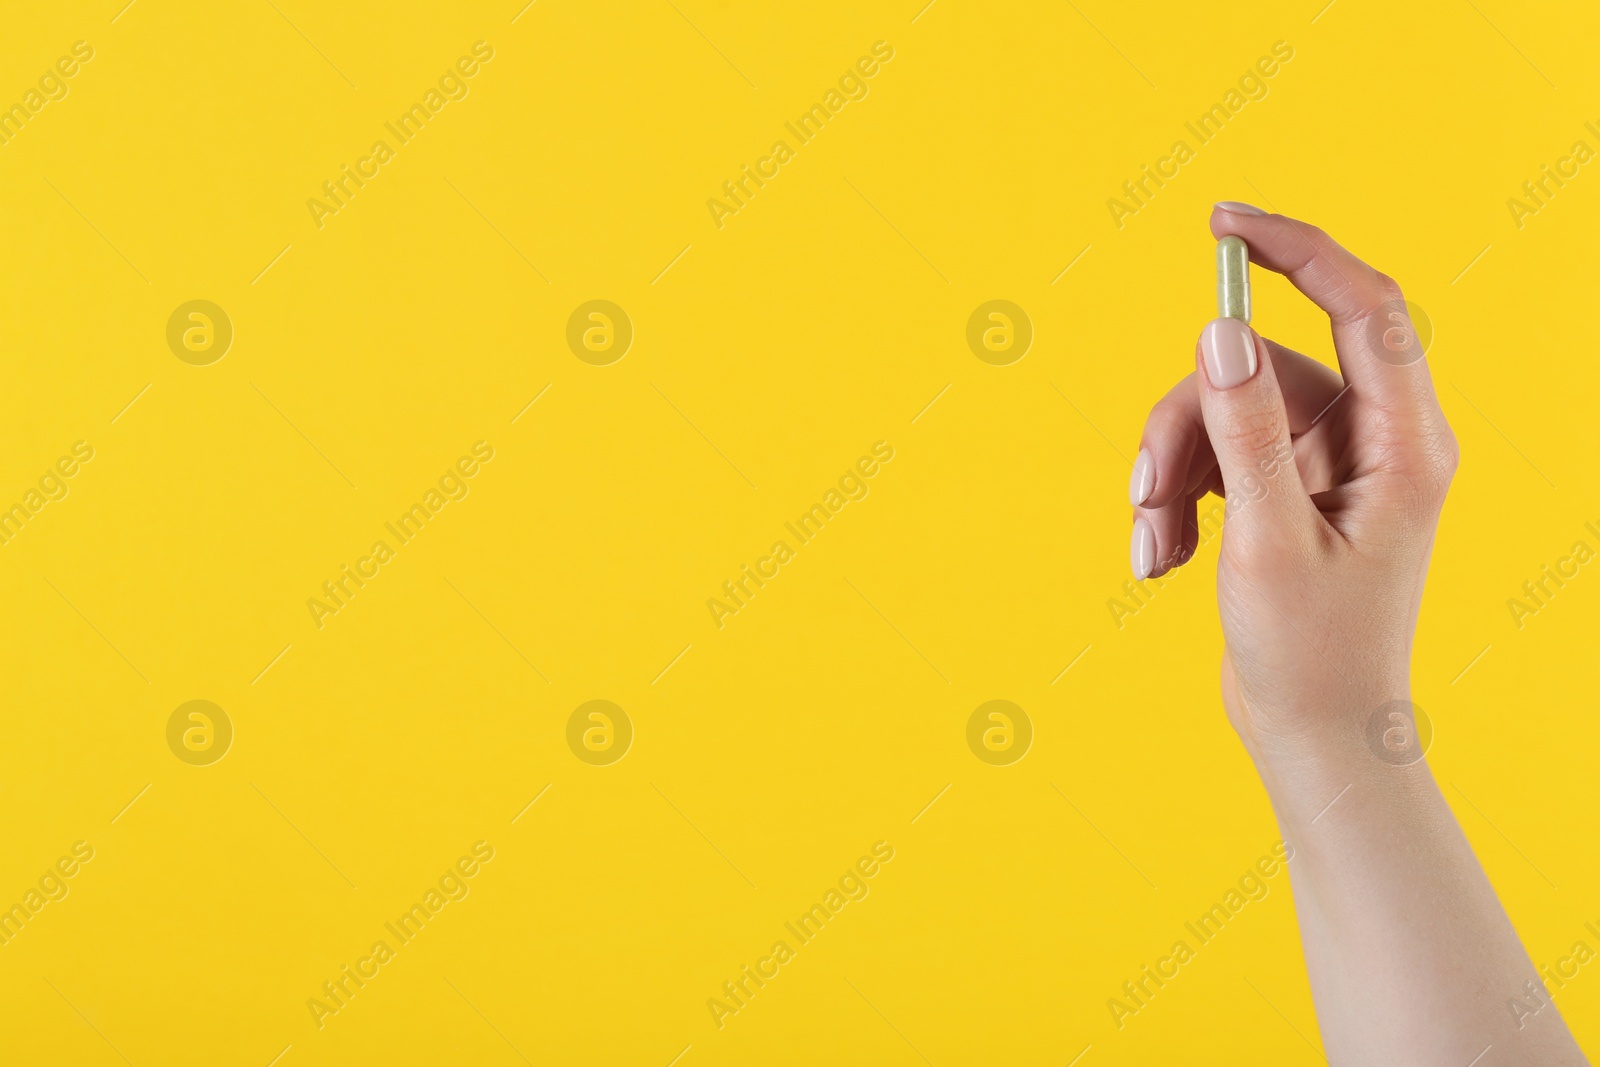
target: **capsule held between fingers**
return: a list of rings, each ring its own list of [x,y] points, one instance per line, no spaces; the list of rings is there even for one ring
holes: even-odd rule
[[[1217,292],[1219,317],[1238,319],[1248,324],[1251,318],[1251,301],[1249,275],[1249,254],[1247,244],[1238,236],[1228,235],[1217,242]]]

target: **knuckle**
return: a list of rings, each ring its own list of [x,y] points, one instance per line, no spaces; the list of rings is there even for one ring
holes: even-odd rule
[[[1399,453],[1393,470],[1401,476],[1397,481],[1399,510],[1420,528],[1427,528],[1443,504],[1459,465],[1459,446],[1453,432],[1446,426],[1443,430],[1416,435]]]
[[[1317,225],[1301,222],[1298,227],[1318,254],[1329,255],[1339,247],[1333,237],[1324,229]]]
[[[1278,413],[1269,408],[1233,413],[1222,428],[1222,436],[1231,453],[1253,456],[1272,455],[1277,453],[1279,443],[1285,436],[1284,425]]]
[[[1390,413],[1377,421],[1371,437],[1386,466],[1400,472],[1415,489],[1431,500],[1441,501],[1460,465],[1460,447],[1454,431],[1441,419],[1418,418]]]
[[[1379,289],[1383,294],[1386,301],[1393,302],[1404,302],[1404,296],[1402,288],[1393,277],[1379,270],[1374,270],[1374,279]]]
[[[1460,465],[1460,453],[1459,444],[1453,432],[1447,427],[1423,438],[1421,442],[1422,464],[1428,486],[1442,499]]]
[[[1352,321],[1368,323],[1374,329],[1381,330],[1393,324],[1409,323],[1403,292],[1398,282],[1387,274],[1370,269],[1370,284],[1364,285],[1360,300],[1361,312],[1352,317]]]

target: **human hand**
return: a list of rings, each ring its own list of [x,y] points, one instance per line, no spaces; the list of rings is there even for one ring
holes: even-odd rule
[[[1329,316],[1342,377],[1320,363],[1258,335],[1240,320],[1220,318],[1205,326],[1196,349],[1196,371],[1179,382],[1150,412],[1129,490],[1136,513],[1131,554],[1136,577],[1158,576],[1190,559],[1199,540],[1195,504],[1211,490],[1228,499],[1218,565],[1218,600],[1226,645],[1221,684],[1230,719],[1258,763],[1266,753],[1300,754],[1306,744],[1348,735],[1349,721],[1389,700],[1408,698],[1411,643],[1438,516],[1458,461],[1457,443],[1441,411],[1398,285],[1307,224],[1244,205],[1219,204],[1210,218],[1212,235],[1242,237],[1254,264],[1281,274]]]

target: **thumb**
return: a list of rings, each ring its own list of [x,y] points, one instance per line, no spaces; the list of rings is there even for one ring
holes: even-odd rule
[[[1243,512],[1259,513],[1268,524],[1305,522],[1315,509],[1301,482],[1295,462],[1284,399],[1266,345],[1244,321],[1227,317],[1213,320],[1202,331],[1197,350],[1202,416],[1222,474],[1230,516]]]

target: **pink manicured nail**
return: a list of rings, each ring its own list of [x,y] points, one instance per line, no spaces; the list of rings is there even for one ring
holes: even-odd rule
[[[1135,579],[1141,581],[1149,577],[1154,568],[1156,549],[1154,531],[1144,518],[1134,520],[1130,553],[1130,560]]]
[[[1208,380],[1215,389],[1228,389],[1238,386],[1251,378],[1257,370],[1257,361],[1254,333],[1246,323],[1232,318],[1218,318],[1209,323],[1203,331],[1200,342]]]
[[[1268,212],[1247,203],[1230,201],[1216,202],[1215,207],[1231,213],[1257,217],[1267,216]]]
[[[1148,499],[1153,490],[1156,472],[1155,462],[1148,449],[1141,449],[1135,461],[1130,478],[1129,491],[1130,501],[1133,506],[1141,505]]]

